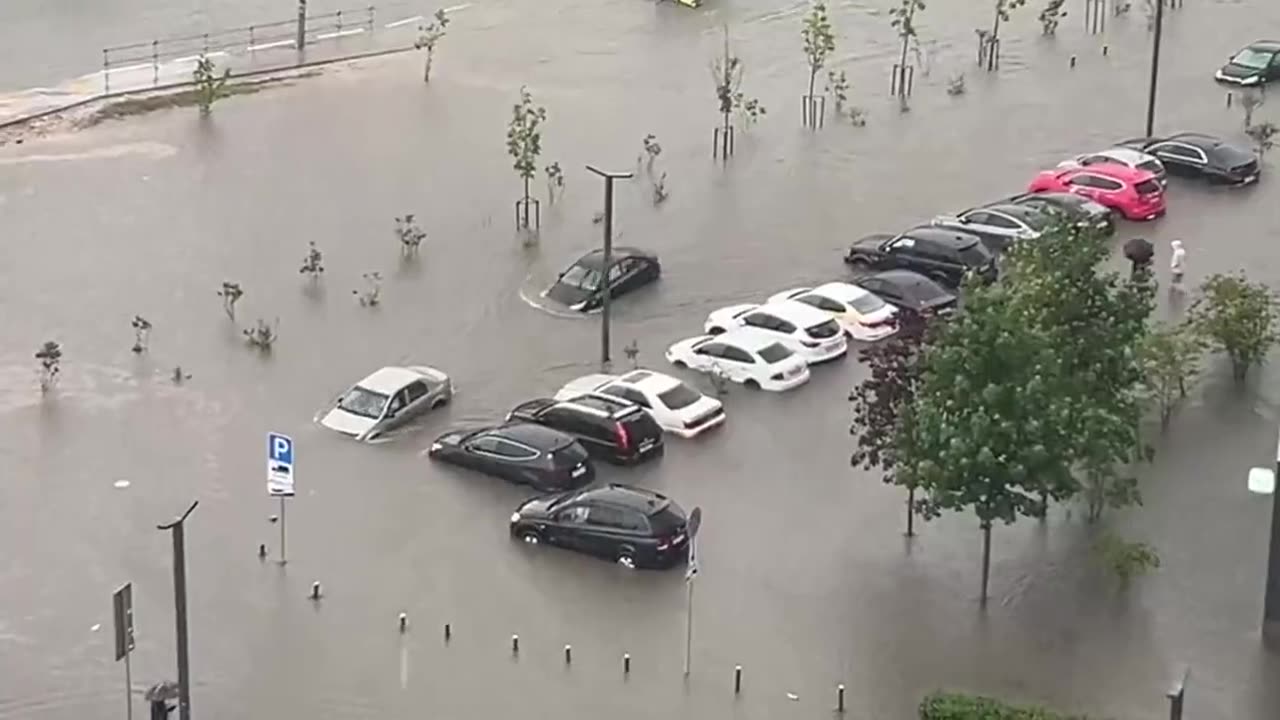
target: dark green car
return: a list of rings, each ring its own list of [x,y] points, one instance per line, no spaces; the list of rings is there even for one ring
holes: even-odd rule
[[[1215,77],[1218,81],[1247,87],[1260,85],[1280,79],[1280,41],[1261,40],[1253,43],[1237,52],[1226,64],[1216,72]]]

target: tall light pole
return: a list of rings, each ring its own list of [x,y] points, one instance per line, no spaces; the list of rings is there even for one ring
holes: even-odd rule
[[[1155,0],[1154,34],[1151,61],[1150,76],[1145,132],[1145,137],[1152,137],[1154,133],[1155,108],[1157,92],[1159,63],[1163,22],[1163,11],[1166,0]]]
[[[1249,488],[1252,492],[1272,496],[1272,510],[1264,601],[1264,611],[1262,628],[1265,639],[1280,639],[1280,492],[1277,492],[1276,481],[1280,471],[1280,440],[1278,440],[1275,464],[1271,467],[1254,467],[1249,474]]]
[[[179,720],[190,720],[190,687],[188,655],[185,550],[184,525],[185,521],[198,505],[198,499],[180,516],[169,524],[157,525],[157,529],[171,531],[173,547],[175,611],[179,699]]]
[[[602,367],[610,364],[610,323],[611,289],[609,285],[609,273],[612,262],[612,239],[613,195],[614,179],[629,179],[634,176],[634,172],[608,172],[587,164],[587,169],[605,179],[603,234],[603,264],[601,274],[602,293],[601,356]]]

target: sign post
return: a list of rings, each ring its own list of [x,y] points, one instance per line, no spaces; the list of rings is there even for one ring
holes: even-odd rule
[[[126,689],[127,711],[127,720],[132,720],[132,701],[130,655],[135,646],[132,601],[131,583],[126,583],[113,593],[113,619],[115,646],[115,661],[124,660]]]
[[[691,659],[693,628],[693,615],[694,583],[699,571],[696,549],[696,539],[702,517],[702,510],[699,505],[691,511],[687,524],[687,530],[689,537],[689,552],[687,568],[685,577],[687,586],[686,641],[684,663],[684,676],[689,676],[691,669]]]
[[[284,565],[287,561],[286,548],[286,498],[294,496],[294,442],[289,436],[278,433],[268,433],[267,474],[267,488],[269,496],[279,497],[280,551],[280,563]]]

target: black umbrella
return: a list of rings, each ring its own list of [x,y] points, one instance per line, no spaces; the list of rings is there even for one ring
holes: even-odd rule
[[[1149,264],[1154,256],[1154,246],[1150,242],[1143,238],[1133,238],[1126,242],[1123,247],[1124,256],[1133,263],[1138,264]]]

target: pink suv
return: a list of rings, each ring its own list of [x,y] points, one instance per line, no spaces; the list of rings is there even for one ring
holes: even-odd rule
[[[1122,165],[1097,164],[1085,167],[1069,168],[1059,168],[1043,171],[1034,178],[1029,187],[1030,192],[1070,192],[1084,196],[1113,210],[1129,220],[1152,220],[1163,215],[1166,211],[1164,189],[1158,178],[1151,172]]]

